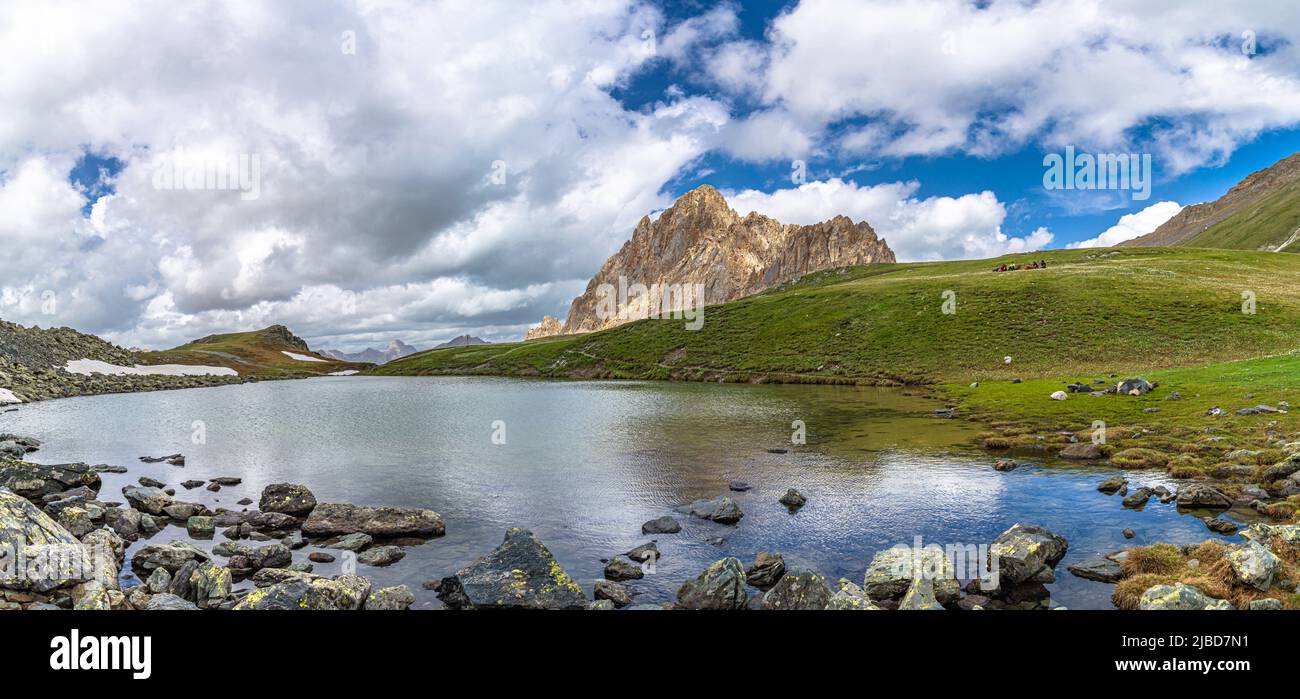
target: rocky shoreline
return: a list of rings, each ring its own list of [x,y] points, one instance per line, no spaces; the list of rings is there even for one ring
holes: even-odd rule
[[[11,435],[0,437],[0,511],[0,559],[0,609],[155,610],[410,609],[417,599],[408,586],[378,587],[356,567],[398,565],[409,547],[445,535],[443,518],[431,510],[319,502],[307,486],[288,483],[267,484],[256,503],[245,497],[238,512],[177,499],[177,488],[147,477],[122,488],[121,501],[101,500],[102,472],[124,473],[124,466],[42,465],[20,458],[40,448],[39,440]],[[748,565],[731,556],[717,561],[681,583],[673,603],[638,604],[635,581],[654,571],[660,557],[656,538],[604,560],[603,576],[587,593],[529,529],[509,528],[500,546],[450,575],[423,583],[449,609],[544,609],[981,610],[1054,608],[1048,589],[1070,544],[1044,526],[1022,522],[1010,527],[978,553],[979,577],[964,575],[953,552],[936,547],[886,549],[873,555],[861,582],[842,578],[833,583],[812,569],[787,565],[781,553],[763,551]],[[1067,567],[1074,576],[1115,585],[1113,600],[1120,609],[1300,609],[1300,525],[1255,523],[1244,530],[1242,545],[1213,539],[1191,546],[1156,544],[1110,552]],[[678,514],[738,527],[745,514],[732,498],[721,495],[680,506]],[[1173,494],[1142,488],[1147,496],[1195,507],[1220,507],[1231,501],[1220,491],[1201,483],[1188,483]],[[643,536],[670,536],[683,530],[677,516],[667,515],[643,524]],[[177,527],[193,540],[221,539],[209,553],[185,539],[148,542],[167,527]],[[179,482],[178,488],[216,490],[241,483],[236,477]],[[807,500],[793,488],[770,506],[797,509]],[[1098,487],[1104,493],[1132,497],[1124,478],[1114,478]],[[314,574],[312,564],[336,561],[345,561],[340,576]],[[130,544],[145,541],[130,554],[131,575],[122,575]],[[181,454],[143,460],[184,463]]]

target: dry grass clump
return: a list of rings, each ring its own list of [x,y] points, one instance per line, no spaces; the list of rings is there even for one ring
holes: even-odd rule
[[[1119,467],[1132,469],[1155,468],[1164,468],[1169,462],[1169,456],[1153,449],[1140,448],[1129,448],[1118,452],[1110,457],[1111,463]]]
[[[1300,609],[1300,595],[1293,594],[1292,588],[1277,583],[1269,591],[1262,591],[1246,586],[1234,584],[1234,575],[1227,557],[1232,547],[1217,540],[1209,540],[1182,550],[1171,544],[1162,543],[1130,549],[1128,557],[1122,565],[1124,577],[1112,592],[1112,601],[1118,609],[1138,609],[1143,592],[1156,585],[1181,583],[1195,587],[1209,597],[1226,600],[1239,609],[1246,609],[1252,601],[1267,598],[1279,599],[1287,609]],[[1292,586],[1300,567],[1300,549],[1281,542],[1273,542],[1271,547],[1283,562],[1283,569],[1277,580]]]
[[[1128,555],[1121,565],[1125,578],[1136,575],[1171,575],[1184,567],[1185,559],[1179,548],[1171,544],[1163,543],[1158,543],[1149,546],[1132,548],[1128,550]]]

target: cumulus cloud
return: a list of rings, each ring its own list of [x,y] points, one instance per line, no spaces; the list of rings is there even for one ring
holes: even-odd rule
[[[740,212],[756,211],[786,223],[811,224],[842,214],[854,219],[867,221],[879,236],[886,239],[900,261],[942,260],[992,256],[1041,249],[1052,241],[1053,233],[1041,227],[1022,237],[1009,236],[1001,230],[1007,214],[1006,207],[989,191],[955,197],[943,196],[920,198],[915,195],[920,185],[914,181],[865,186],[833,178],[768,193],[752,190],[724,194],[732,207]]]
[[[709,149],[729,110],[708,97],[677,95],[646,109],[629,112],[609,92],[655,56],[643,37],[664,27],[661,11],[637,0],[536,4],[523,16],[515,2],[437,3],[378,2],[247,5],[207,2],[177,16],[164,1],[106,3],[90,14],[78,3],[9,3],[0,8],[0,40],[24,68],[0,72],[0,245],[20,251],[0,285],[0,316],[25,323],[68,324],[136,344],[173,342],[203,330],[235,330],[274,320],[308,334],[338,331],[311,314],[301,299],[327,286],[386,302],[372,306],[380,325],[416,336],[455,327],[520,328],[566,303],[553,290],[579,286],[623,240],[641,215],[671,202],[663,185]],[[260,166],[256,198],[228,189],[158,186],[157,169],[179,154],[209,166],[240,156],[256,155]],[[115,193],[94,203],[91,217],[79,214],[85,201],[66,180],[85,149],[118,158],[125,166],[114,178]],[[717,38],[716,12],[671,34],[667,45],[685,51],[699,36]],[[46,290],[58,296],[57,314],[42,313],[38,300]],[[424,304],[407,299],[411,293],[430,296]]]
[[[1183,206],[1175,201],[1162,201],[1147,207],[1137,212],[1121,216],[1117,223],[1096,237],[1068,244],[1067,248],[1111,247],[1125,241],[1150,233],[1182,210]]]
[[[1057,0],[975,3],[960,0],[803,0],[775,20],[758,57],[753,42],[738,39],[715,50],[720,59],[706,63],[718,83],[760,90],[761,118],[793,125],[813,142],[832,125],[848,123],[839,141],[822,144],[825,150],[901,157],[958,152],[989,156],[1035,143],[1054,149],[1068,143],[1095,150],[1141,147],[1155,152],[1165,173],[1176,174],[1225,158],[1239,145],[1263,131],[1300,122],[1300,6],[1292,2],[1125,2],[1121,0]],[[732,153],[750,159],[770,156],[738,139]],[[762,70],[758,76],[742,76],[742,67]]]

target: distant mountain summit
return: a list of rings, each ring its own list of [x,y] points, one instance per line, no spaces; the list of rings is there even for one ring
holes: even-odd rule
[[[884,240],[878,238],[869,224],[840,216],[812,225],[785,224],[753,211],[742,217],[729,207],[718,189],[704,184],[682,196],[655,221],[643,216],[629,241],[601,267],[589,283],[585,292],[574,300],[563,324],[551,317],[528,331],[527,340],[557,334],[585,333],[605,329],[636,318],[598,312],[602,287],[623,289],[631,285],[661,285],[702,286],[705,305],[734,300],[817,271],[855,265],[896,262],[895,255]],[[663,307],[661,299],[639,302],[646,307]],[[670,296],[666,306],[675,307]],[[629,298],[629,307],[639,303]]]
[[[1300,252],[1300,152],[1283,159],[1269,167],[1250,174],[1216,201],[1188,206],[1149,234],[1121,243],[1125,246],[1178,246],[1251,250],[1274,252]]]
[[[358,352],[347,353],[336,350],[323,350],[321,354],[341,361],[362,362],[377,364],[383,364],[417,352],[416,348],[398,339],[393,339],[384,349],[368,348]]]
[[[436,346],[432,349],[439,349],[451,347],[455,347],[477,345],[486,345],[491,343],[475,336],[465,334]]]

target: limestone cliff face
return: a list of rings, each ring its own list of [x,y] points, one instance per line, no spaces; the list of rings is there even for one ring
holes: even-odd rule
[[[540,324],[529,329],[524,337],[525,341],[533,339],[561,334],[563,329],[563,325],[559,319],[549,315],[545,315]]]
[[[551,319],[530,330],[526,339],[564,333],[583,333],[607,328],[642,317],[644,306],[663,307],[658,297],[631,295],[626,299],[631,312],[610,315],[607,303],[602,310],[602,284],[617,290],[632,285],[671,285],[675,288],[702,286],[704,303],[711,305],[734,300],[816,271],[853,265],[896,262],[894,253],[866,222],[855,223],[845,216],[806,226],[784,224],[755,212],[742,217],[729,208],[721,193],[705,184],[683,195],[654,222],[645,216],[620,251],[607,260],[588,285],[586,291],[573,301],[563,326]],[[680,311],[682,302],[671,297],[667,305]],[[694,301],[687,295],[684,305],[689,308]]]

